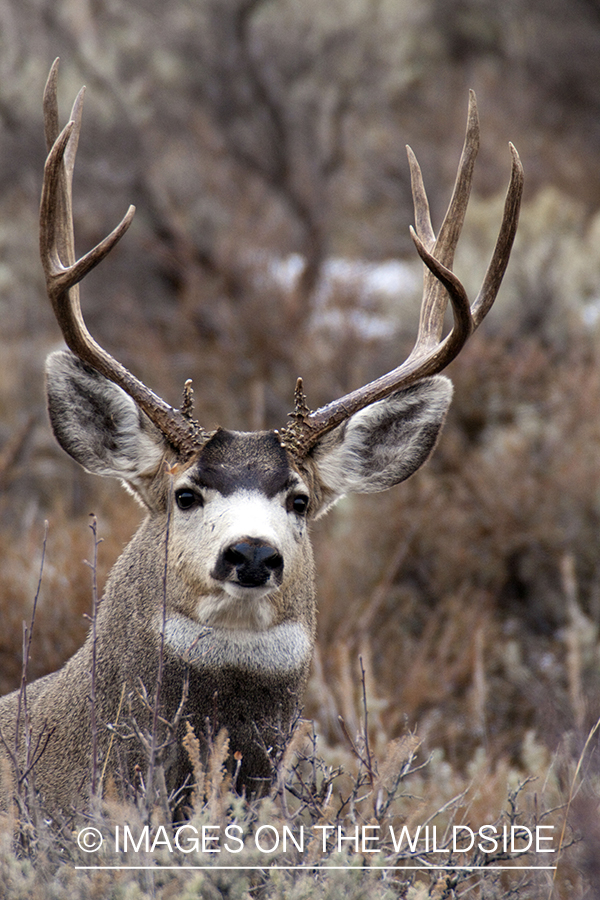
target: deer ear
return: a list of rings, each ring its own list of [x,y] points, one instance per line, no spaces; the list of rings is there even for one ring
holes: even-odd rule
[[[452,384],[445,376],[433,376],[425,379],[361,410],[340,426],[324,436],[311,453],[324,491],[325,504],[319,515],[344,494],[382,491],[406,479],[426,461],[433,450],[445,419],[452,395]]]
[[[143,494],[142,486],[158,471],[166,449],[164,438],[134,402],[121,388],[81,361],[72,352],[60,351],[49,355],[46,364],[46,382],[49,416],[54,435],[65,451],[88,471],[95,474],[121,478],[138,494]]]

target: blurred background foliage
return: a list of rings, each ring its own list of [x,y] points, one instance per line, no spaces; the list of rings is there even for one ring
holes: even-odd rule
[[[14,688],[20,676],[22,631],[36,593],[46,518],[50,524],[30,674],[54,670],[83,640],[90,597],[88,513],[100,517],[102,578],[141,515],[124,492],[76,469],[55,444],[45,419],[43,359],[61,341],[44,290],[37,250],[37,210],[44,156],[40,95],[52,60],[59,54],[63,122],[81,83],[88,91],[75,180],[76,237],[80,254],[99,240],[134,202],[138,212],[128,236],[82,287],[86,320],[96,338],[169,402],[177,404],[185,378],[193,377],[201,422],[238,429],[276,427],[286,421],[296,377],[303,374],[312,408],[391,368],[410,349],[418,316],[420,268],[408,234],[412,214],[405,142],[419,157],[438,226],[450,193],[464,131],[468,87],[478,94],[483,141],[468,216],[455,267],[471,295],[477,291],[496,236],[509,168],[508,139],[519,148],[526,172],[525,206],[508,274],[490,318],[448,372],[457,387],[452,412],[434,458],[414,479],[384,495],[347,498],[315,529],[320,613],[319,644],[306,710],[332,748],[342,741],[338,715],[354,726],[361,715],[358,657],[365,663],[374,728],[383,741],[416,727],[424,743],[460,771],[483,747],[490,770],[501,761],[519,768],[532,735],[553,754],[569,738],[577,748],[600,713],[600,558],[598,553],[600,505],[600,3],[596,0],[259,0],[10,0],[0,5],[0,617],[0,690]]]

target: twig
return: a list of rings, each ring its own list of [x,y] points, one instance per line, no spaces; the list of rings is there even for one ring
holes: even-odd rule
[[[155,772],[159,749],[157,732],[158,728],[160,700],[164,671],[164,651],[167,611],[167,589],[170,529],[173,504],[173,492],[172,477],[171,475],[167,497],[167,513],[164,548],[164,553],[162,605],[162,614],[159,641],[159,653],[157,677],[153,708],[152,725],[150,739],[148,776],[147,781],[148,789],[154,798],[154,788]],[[147,795],[147,814],[150,819],[154,799],[149,803]]]
[[[31,750],[31,741],[32,731],[29,719],[27,700],[27,670],[30,657],[33,632],[38,601],[40,596],[45,560],[49,527],[47,519],[44,523],[44,535],[38,581],[34,598],[29,630],[24,623],[22,669],[15,730],[15,759],[18,761],[22,710],[25,718],[24,730],[25,752],[24,774],[17,768],[16,774],[17,778],[18,792],[20,794],[20,787],[31,770],[33,765],[47,746],[47,740],[40,754],[37,754],[39,740],[33,755],[34,759],[32,763]]]
[[[126,682],[124,682],[122,688],[119,704],[117,711],[117,715],[111,731],[111,735],[99,782],[99,792],[101,792],[104,779],[110,755],[115,738],[117,725],[118,725],[126,688]]]
[[[93,536],[93,553],[92,562],[85,561],[92,571],[92,613],[91,617],[92,637],[92,656],[90,701],[91,705],[90,717],[91,721],[92,751],[92,768],[91,795],[95,798],[97,787],[98,750],[98,734],[96,710],[97,632],[97,618],[100,601],[98,597],[97,576],[98,547],[102,540],[97,538],[97,519],[92,513],[90,526]]]
[[[342,716],[338,716],[339,723],[344,736],[348,742],[352,752],[358,761],[366,770],[370,786],[373,787],[376,775],[371,754],[368,736],[368,712],[365,681],[366,674],[363,664],[362,657],[359,657],[361,672],[362,693],[364,713],[364,754],[360,752],[355,742],[349,733],[348,728]]]
[[[586,753],[589,745],[592,739],[600,727],[600,717],[588,734],[586,741],[580,754],[574,774],[571,783],[560,837],[557,852],[560,855],[563,846],[567,823],[571,804],[575,794],[575,785]],[[549,898],[550,899],[554,890],[558,868],[554,870]]]
[[[362,694],[364,714],[364,743],[366,756],[367,774],[368,772],[370,786],[373,787],[375,778],[373,770],[373,765],[369,743],[368,728],[368,710],[366,692],[366,676],[362,656],[359,656],[360,667],[361,671],[361,678]]]

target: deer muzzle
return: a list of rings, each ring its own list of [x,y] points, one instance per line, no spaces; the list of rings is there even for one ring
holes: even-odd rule
[[[269,584],[276,586],[281,584],[283,575],[284,561],[282,556],[277,548],[262,540],[253,538],[242,538],[228,546],[221,552],[213,574],[217,580],[233,582],[243,587],[263,587]]]

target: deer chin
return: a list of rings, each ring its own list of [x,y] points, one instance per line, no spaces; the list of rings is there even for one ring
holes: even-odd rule
[[[236,600],[240,600],[247,603],[252,603],[264,598],[271,594],[277,589],[277,585],[246,586],[236,582],[227,582],[222,586],[225,593]]]
[[[203,597],[197,609],[197,620],[199,624],[218,628],[253,631],[264,631],[272,626],[276,615],[275,607],[268,597],[275,589],[269,586],[247,587],[228,581],[219,592]]]

